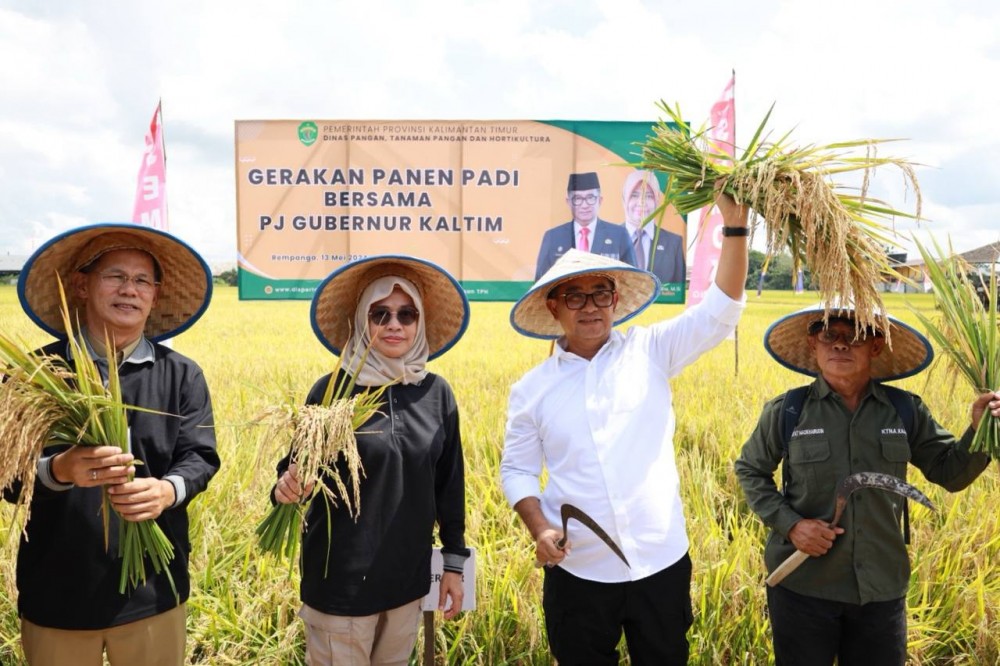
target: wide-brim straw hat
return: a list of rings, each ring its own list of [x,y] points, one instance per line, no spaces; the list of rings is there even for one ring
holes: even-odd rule
[[[619,300],[615,313],[614,325],[618,325],[638,315],[655,300],[661,289],[661,282],[654,274],[614,259],[575,249],[570,249],[552,265],[512,308],[509,320],[516,331],[526,336],[543,339],[556,339],[565,333],[546,305],[547,295],[558,284],[582,276],[594,274],[604,274],[613,279]]]
[[[212,277],[210,268],[197,251],[171,234],[154,228],[131,223],[111,223],[107,222],[78,227],[58,235],[46,242],[29,257],[18,278],[18,295],[23,309],[38,326],[56,337],[66,337],[56,274],[61,278],[66,294],[71,318],[84,304],[77,299],[71,285],[72,274],[108,251],[131,249],[145,251],[154,257],[162,272],[156,305],[152,308],[143,333],[150,340],[161,340],[177,335],[191,326],[207,309],[212,293]]]
[[[764,334],[764,347],[778,363],[794,371],[813,377],[819,376],[820,370],[816,362],[815,352],[810,349],[807,340],[809,327],[814,322],[823,320],[824,310],[823,305],[814,305],[786,316],[773,323]],[[888,315],[890,348],[887,344],[871,362],[871,378],[879,382],[900,379],[917,374],[927,367],[933,359],[934,351],[928,339],[910,326]],[[834,307],[828,316],[854,319],[854,309],[850,307]]]
[[[457,343],[467,329],[470,313],[469,305],[463,288],[453,276],[436,264],[407,255],[377,255],[351,262],[332,272],[317,288],[312,301],[310,315],[313,331],[321,342],[339,357],[350,335],[359,299],[363,291],[372,281],[385,276],[400,276],[415,284],[423,302],[423,311],[419,314],[423,320],[428,347],[428,360],[438,357]]]

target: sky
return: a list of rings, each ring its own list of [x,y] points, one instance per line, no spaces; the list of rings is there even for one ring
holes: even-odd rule
[[[56,233],[90,222],[127,220],[131,214],[145,133],[158,99],[163,105],[170,229],[213,262],[236,261],[234,121],[250,119],[555,119],[656,121],[658,100],[678,105],[694,126],[703,124],[734,69],[737,145],[746,142],[773,103],[770,128],[802,145],[864,138],[905,139],[882,148],[882,153],[917,162],[925,221],[897,220],[898,246],[913,253],[911,233],[925,241],[929,233],[962,251],[1000,240],[1000,3],[990,0],[842,0],[836,3],[787,1],[561,0],[289,0],[265,3],[254,0],[54,0],[0,0],[0,253],[27,254]],[[900,210],[913,211],[916,198],[897,171],[878,174],[873,192]]]

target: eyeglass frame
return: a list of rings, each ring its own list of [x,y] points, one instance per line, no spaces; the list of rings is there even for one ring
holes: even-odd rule
[[[107,271],[97,271],[95,274],[106,288],[118,290],[122,289],[128,282],[132,282],[138,292],[146,294],[152,293],[163,283],[148,275],[143,273],[136,275],[130,275],[122,271],[114,270]]]
[[[826,324],[821,320],[811,322],[807,328],[809,337],[815,337],[818,342],[828,345],[836,344],[842,340],[844,344],[854,348],[864,346],[867,342],[883,335],[880,331],[869,326],[864,328],[859,331],[855,330],[853,338],[848,339],[850,333],[846,331],[835,332],[829,328],[829,324],[838,322],[855,327],[854,320],[841,317],[831,317]],[[828,339],[832,333],[832,339]]]
[[[401,326],[409,326],[414,324],[419,320],[420,312],[415,306],[406,305],[395,311],[385,306],[376,306],[368,310],[368,320],[370,325],[382,327],[388,325],[394,317]]]
[[[615,287],[598,289],[592,292],[583,292],[575,291],[558,294],[552,294],[547,297],[553,299],[562,298],[566,308],[570,310],[581,310],[585,308],[588,300],[592,302],[596,308],[604,309],[612,306],[614,302],[614,297],[617,292]],[[608,301],[605,305],[599,304],[597,300],[598,294],[610,294]],[[570,306],[570,299],[577,299],[583,297],[578,307]]]
[[[593,206],[599,202],[601,198],[601,194],[590,194],[586,195],[576,195],[568,196],[567,198],[570,204],[574,206],[580,206],[584,204]]]

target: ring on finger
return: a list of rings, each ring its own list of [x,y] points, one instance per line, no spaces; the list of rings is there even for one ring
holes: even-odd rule
[[[97,480],[97,475],[98,477],[97,471],[98,470],[94,469],[92,470],[91,471],[91,479],[95,481]]]

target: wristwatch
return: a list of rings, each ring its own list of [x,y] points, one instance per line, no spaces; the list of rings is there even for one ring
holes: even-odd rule
[[[725,237],[748,237],[750,232],[749,227],[736,227],[722,226],[722,235]]]

